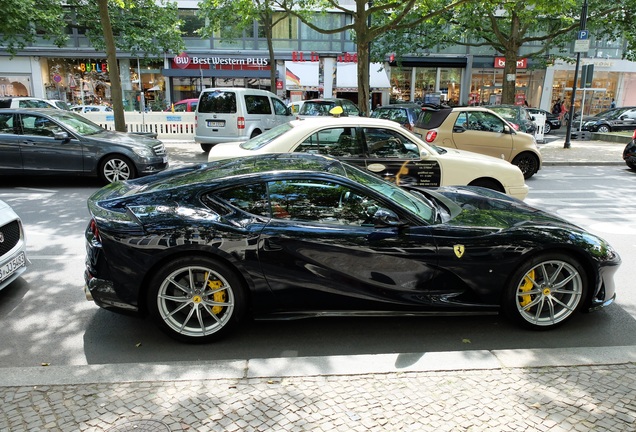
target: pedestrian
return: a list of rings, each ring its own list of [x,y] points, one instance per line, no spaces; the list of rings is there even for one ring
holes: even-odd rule
[[[614,98],[613,98],[610,105],[610,108],[614,108],[616,107],[616,103]]]
[[[553,106],[552,110],[552,114],[557,115],[557,116],[560,115],[561,109],[561,104],[560,99],[557,99]]]
[[[562,101],[561,103],[559,117],[561,121],[565,121],[566,114],[568,113],[567,107],[566,106],[565,101]]]

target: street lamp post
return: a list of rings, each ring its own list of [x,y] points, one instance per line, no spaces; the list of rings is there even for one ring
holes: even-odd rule
[[[574,120],[574,106],[578,76],[578,73],[580,65],[580,52],[577,51],[577,55],[576,62],[575,71],[570,104],[569,116],[566,134],[566,138],[564,144],[564,148],[570,148],[571,134],[572,124]],[[586,29],[587,11],[588,3],[587,5],[587,0],[584,0],[580,19],[580,29],[581,31]],[[581,117],[583,114],[581,111]]]

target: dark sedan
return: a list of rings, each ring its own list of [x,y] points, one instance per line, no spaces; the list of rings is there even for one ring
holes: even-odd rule
[[[48,109],[1,109],[0,114],[0,175],[27,175],[76,174],[98,176],[107,183],[160,172],[168,167],[168,159],[162,141],[147,136],[110,131],[106,130],[78,114],[68,111]]]
[[[269,154],[185,167],[146,178],[111,184],[92,195],[87,202],[92,217],[86,231],[87,253],[85,277],[87,298],[112,311],[149,314],[164,331],[183,342],[202,342],[215,339],[236,327],[246,313],[258,318],[283,319],[326,315],[409,315],[505,312],[514,321],[527,328],[546,329],[562,324],[579,310],[588,311],[610,304],[615,297],[613,276],[621,261],[618,255],[604,240],[562,219],[500,193],[481,188],[451,187],[432,189],[413,187],[401,188],[363,170],[331,158],[306,154]]]
[[[544,134],[549,134],[552,130],[556,130],[562,128],[562,122],[558,115],[553,114],[549,111],[536,108],[526,108],[528,112],[529,112],[531,116],[535,116],[536,114],[540,114],[546,116],[546,120],[544,128]]]
[[[400,124],[408,130],[413,131],[416,122],[422,111],[422,107],[418,104],[412,103],[405,103],[401,104],[394,104],[381,106],[374,109],[370,117],[373,118],[380,118],[394,121]]]
[[[577,118],[573,123],[574,127],[580,128],[585,131],[605,133],[614,131],[629,130],[636,128],[636,107],[621,107],[607,110],[593,116],[583,116],[583,119]]]

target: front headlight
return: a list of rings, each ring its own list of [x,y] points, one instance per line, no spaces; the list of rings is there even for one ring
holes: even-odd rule
[[[143,158],[149,158],[154,156],[154,152],[150,149],[145,147],[135,147],[132,149],[134,153]]]

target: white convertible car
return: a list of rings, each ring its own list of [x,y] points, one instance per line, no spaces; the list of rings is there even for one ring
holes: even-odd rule
[[[399,184],[409,184],[430,187],[457,185],[479,186],[502,192],[522,200],[527,196],[528,188],[520,169],[507,161],[475,153],[429,145],[395,122],[376,118],[354,117],[332,117],[295,120],[278,126],[246,142],[217,144],[211,149],[208,157],[208,161],[259,154],[299,152],[324,154],[357,165]]]

